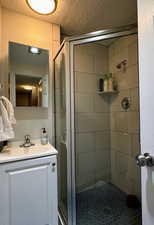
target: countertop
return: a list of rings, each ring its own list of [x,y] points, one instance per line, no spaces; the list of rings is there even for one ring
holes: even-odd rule
[[[19,142],[15,142],[9,143],[9,145],[4,148],[2,152],[0,152],[0,164],[11,162],[19,161],[24,160],[36,158],[42,157],[55,155],[58,153],[56,149],[50,144],[42,145],[40,142],[40,140],[32,140],[30,141],[36,145],[26,148],[22,147],[18,147],[23,143]]]

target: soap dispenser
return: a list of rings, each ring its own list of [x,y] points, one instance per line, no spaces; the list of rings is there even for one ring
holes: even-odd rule
[[[42,128],[41,131],[41,144],[44,145],[48,144],[48,135],[45,128]]]

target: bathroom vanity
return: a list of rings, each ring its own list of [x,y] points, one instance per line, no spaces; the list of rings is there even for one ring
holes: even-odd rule
[[[58,225],[57,197],[57,152],[50,144],[44,145],[37,143],[33,146],[28,148],[20,148],[18,142],[12,146],[7,147],[0,155],[0,222],[1,225]]]

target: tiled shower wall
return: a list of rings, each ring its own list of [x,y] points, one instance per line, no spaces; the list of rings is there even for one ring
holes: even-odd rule
[[[108,49],[100,45],[92,44],[85,44],[87,45],[76,46],[75,51],[75,101],[76,111],[75,115],[76,119],[76,162],[77,168],[76,172],[77,182],[77,187],[78,191],[86,187],[93,185],[99,180],[110,181],[110,160],[109,123],[109,97],[103,98],[97,94],[98,82],[102,75],[108,71]]]
[[[138,79],[137,44],[137,35],[132,35],[132,36],[116,39],[108,43],[111,45],[104,47],[106,46],[95,44],[89,44],[76,46],[75,51],[75,96],[76,116],[76,164],[77,190],[81,190],[94,184],[101,180],[105,181],[109,181],[117,186],[125,192],[139,195],[140,190],[139,179],[139,172],[134,158],[139,151],[139,118]],[[98,85],[98,81],[105,72],[112,72],[118,85],[118,94],[106,96],[97,94]],[[127,112],[122,109],[121,104],[121,100],[125,97],[129,97],[131,100],[131,107]],[[124,60],[127,60],[127,64],[126,68],[118,69],[115,66]]]
[[[138,71],[137,48],[137,35],[132,35],[134,36],[124,37],[117,40],[112,43],[109,48],[109,69],[113,74],[118,85],[118,95],[110,97],[110,129],[111,151],[111,182],[127,193],[132,193],[140,196],[140,188],[139,171],[136,165],[135,157],[139,152],[139,105],[138,84],[139,86],[138,77]],[[121,108],[121,100],[125,97],[129,97],[131,102],[130,110],[125,111]],[[122,61],[127,60],[126,68],[117,69],[116,65]]]

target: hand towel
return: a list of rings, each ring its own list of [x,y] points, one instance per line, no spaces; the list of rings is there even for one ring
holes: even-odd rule
[[[9,105],[9,99],[8,101],[4,100],[5,96],[2,100],[2,96],[0,99],[0,113],[1,111],[0,120],[0,142],[8,140],[14,138],[14,131],[12,125],[13,124],[16,122],[14,117],[14,113],[13,106],[11,109],[11,102]],[[5,101],[5,106],[3,102],[3,101]]]
[[[2,99],[4,105],[7,111],[9,119],[11,123],[12,124],[16,124],[16,120],[14,116],[14,109],[11,103],[6,97],[2,96],[0,99]]]

